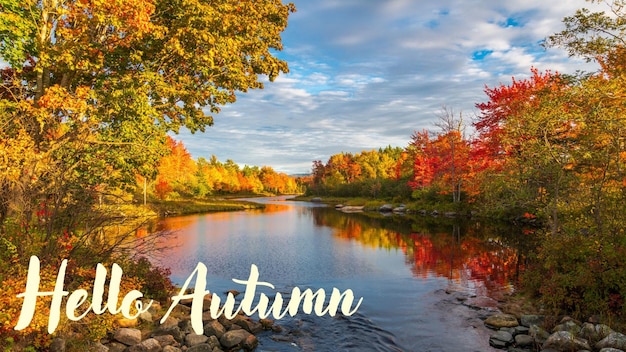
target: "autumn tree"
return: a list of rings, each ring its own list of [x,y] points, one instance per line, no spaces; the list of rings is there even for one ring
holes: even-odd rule
[[[51,242],[64,229],[71,231],[94,216],[91,207],[97,199],[105,198],[134,183],[136,174],[149,178],[155,177],[156,164],[164,153],[166,131],[177,132],[182,126],[192,131],[202,131],[213,123],[213,115],[219,112],[221,106],[235,101],[236,93],[264,87],[261,76],[267,76],[271,82],[282,72],[287,72],[287,63],[275,57],[274,52],[282,49],[280,33],[285,29],[289,13],[295,10],[292,4],[283,5],[279,0],[249,1],[204,1],[116,0],[108,2],[44,0],[3,0],[0,16],[0,57],[10,65],[3,70],[0,97],[1,172],[0,215],[2,234],[7,231],[4,220],[11,218],[23,225],[37,225],[37,231],[42,231],[43,255],[53,257]],[[92,223],[79,228],[96,229],[98,224]],[[32,228],[25,233],[34,237]],[[36,214],[45,215],[45,219],[38,219]]]

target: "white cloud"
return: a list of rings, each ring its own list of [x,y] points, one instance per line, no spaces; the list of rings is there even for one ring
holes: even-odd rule
[[[563,17],[573,14],[578,7],[595,5],[576,0],[553,2],[538,0],[504,2],[495,0],[476,1],[446,0],[438,1],[390,0],[386,1],[362,0],[295,0],[298,11],[291,16],[287,30],[283,35],[284,52],[277,54],[289,63],[290,73],[266,84],[264,90],[240,94],[236,103],[225,108],[215,119],[215,125],[203,135],[180,134],[194,157],[216,155],[222,160],[231,159],[243,165],[270,165],[283,172],[308,172],[313,160],[320,159],[326,161],[330,155],[344,151],[356,152],[388,145],[405,146],[414,130],[432,129],[438,112],[444,104],[468,116],[475,112],[475,104],[485,100],[484,87],[510,82],[512,76],[527,77],[531,66],[571,73],[580,68],[593,71],[594,66],[568,57],[563,50],[553,48],[546,51],[539,44],[547,36],[561,30]]]

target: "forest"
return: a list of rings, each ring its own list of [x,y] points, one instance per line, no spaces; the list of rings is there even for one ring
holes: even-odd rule
[[[612,15],[582,9],[564,20],[565,30],[546,38],[545,46],[565,48],[570,55],[599,63],[598,71],[571,75],[529,67],[529,76],[484,89],[486,100],[475,104],[479,112],[473,120],[445,105],[438,117],[438,131],[407,131],[407,146],[332,155],[327,162],[314,161],[310,177],[296,180],[269,167],[239,166],[231,160],[192,159],[182,143],[170,137],[185,128],[192,132],[204,132],[224,105],[235,103],[238,94],[265,87],[290,68],[274,54],[282,49],[281,35],[295,6],[276,0],[246,1],[227,0],[213,1],[116,0],[112,1],[2,0],[0,9],[0,57],[7,65],[0,70],[0,276],[4,292],[0,299],[0,346],[7,351],[26,347],[45,351],[54,336],[46,333],[49,309],[45,299],[38,300],[34,321],[26,330],[14,330],[22,302],[17,296],[24,289],[29,257],[36,254],[42,262],[40,289],[51,291],[61,259],[74,258],[67,270],[67,290],[90,289],[98,262],[108,267],[114,262],[126,268],[121,295],[136,288],[156,299],[165,299],[171,287],[167,269],[152,266],[142,255],[156,249],[149,236],[136,236],[136,230],[155,214],[146,204],[150,202],[240,194],[304,193],[321,196],[361,197],[408,203],[415,209],[423,207],[468,211],[490,219],[534,219],[538,226],[524,235],[540,244],[527,262],[522,288],[554,313],[569,313],[581,319],[595,313],[611,321],[626,322],[626,232],[626,13],[624,0],[612,0]],[[100,339],[117,324],[114,315],[90,315],[79,323],[63,320],[57,333],[81,337],[75,343]]]

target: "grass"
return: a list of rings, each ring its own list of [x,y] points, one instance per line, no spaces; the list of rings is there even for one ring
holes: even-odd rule
[[[263,204],[245,201],[230,199],[214,198],[216,199],[188,199],[166,200],[155,200],[149,203],[149,206],[160,216],[170,216],[196,214],[227,211],[236,211],[252,209],[260,209],[265,208]]]

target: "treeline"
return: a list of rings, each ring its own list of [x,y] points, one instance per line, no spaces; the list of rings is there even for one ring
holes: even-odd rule
[[[333,154],[325,164],[319,160],[313,162],[312,174],[306,181],[306,193],[310,195],[324,195],[350,197],[360,196],[377,198],[382,197],[410,196],[411,191],[406,182],[410,174],[407,168],[407,154],[402,148],[388,146],[377,150],[365,151],[356,154],[348,153]]]
[[[168,136],[167,141],[168,153],[160,159],[157,169],[157,173],[148,190],[149,195],[162,200],[186,197],[204,197],[212,195],[245,193],[246,194],[291,194],[300,193],[302,188],[298,183],[296,179],[284,173],[279,173],[269,166],[258,167],[246,165],[242,168],[230,159],[222,164],[214,155],[208,160],[201,157],[194,161],[183,143],[175,140]],[[138,180],[138,189],[142,190],[145,179],[139,175]]]

